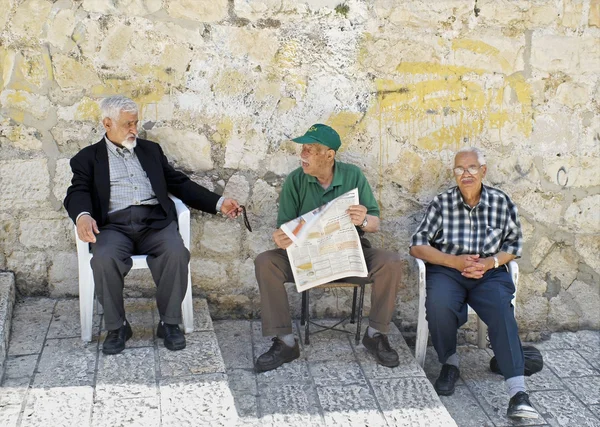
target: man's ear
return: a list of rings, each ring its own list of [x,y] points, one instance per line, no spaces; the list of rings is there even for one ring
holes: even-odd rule
[[[107,117],[103,119],[102,122],[105,129],[107,131],[109,130],[112,124],[112,122],[110,118]]]
[[[482,171],[482,178],[485,178],[487,171],[487,165],[482,165],[481,169]]]
[[[328,155],[328,160],[333,160],[335,156],[336,152],[336,151],[332,149],[328,149],[327,153]]]

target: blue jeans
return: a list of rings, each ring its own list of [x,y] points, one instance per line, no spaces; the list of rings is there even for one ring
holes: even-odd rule
[[[506,379],[524,374],[524,358],[513,307],[511,302],[515,289],[512,279],[505,266],[487,271],[481,279],[470,279],[465,277],[457,270],[439,265],[427,264],[426,285],[426,315],[433,344],[438,356],[440,363],[444,363],[456,350],[458,328],[466,322],[468,317],[468,309],[467,304],[471,306],[487,326],[491,344],[501,371]]]

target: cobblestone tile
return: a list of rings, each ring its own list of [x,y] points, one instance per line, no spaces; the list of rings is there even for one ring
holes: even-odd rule
[[[439,396],[441,401],[447,409],[454,420],[461,427],[495,427],[492,422],[482,409],[477,400],[466,386],[457,386],[452,396]]]
[[[563,381],[572,392],[586,405],[600,404],[600,376],[589,376],[591,377],[579,378],[574,378],[564,379]]]
[[[109,400],[117,398],[121,399],[132,398],[148,398],[155,397],[157,393],[156,384],[154,348],[135,348],[133,349],[127,349],[121,353],[114,355],[100,355],[96,380],[96,401],[100,401]]]
[[[370,381],[377,399],[389,425],[435,427],[445,427],[456,426],[456,424],[439,400],[433,388],[427,378],[396,378]]]
[[[589,375],[597,375],[598,373],[593,367],[586,362],[584,358],[579,355],[575,350],[551,350],[549,351],[543,351],[542,354],[544,358],[545,365],[551,368],[560,378],[575,377],[583,377]]]
[[[29,378],[32,376],[38,359],[38,355],[30,355],[26,356],[15,356],[7,358],[5,362],[5,368],[4,379],[25,378],[23,377]]]
[[[382,414],[377,407],[377,403],[366,384],[362,386],[356,385],[344,385],[324,387],[317,388],[318,397],[324,412],[325,425],[330,426],[386,426],[386,422]]]
[[[8,352],[8,356],[41,353],[43,344],[51,318],[55,303],[54,300],[43,298],[28,298],[15,304]]]
[[[366,380],[360,368],[360,365],[355,361],[319,361],[315,362],[309,361],[309,368],[315,383],[318,387],[355,384],[356,385],[366,385]]]
[[[79,299],[69,299],[67,300],[58,300],[54,309],[49,328],[47,338],[72,338],[81,336],[81,326],[79,304]],[[99,329],[101,317],[98,314],[94,314],[92,319],[93,323],[92,330],[92,334],[96,334]]]
[[[258,412],[257,407],[258,403],[258,399],[257,395],[250,394],[246,391],[231,390],[233,396],[235,407],[238,417],[245,419],[250,422],[254,421],[258,421]]]
[[[59,339],[47,340],[34,379],[34,387],[58,387],[83,386],[92,385],[97,355],[96,343],[84,343],[78,338],[69,338],[65,339]]]
[[[208,307],[207,301],[204,299],[193,299],[194,315],[194,331],[213,331],[214,329],[213,324]]]
[[[186,335],[187,344],[185,349],[177,351],[171,351],[165,348],[161,339],[159,345],[160,368],[162,377],[194,375],[212,373],[225,373],[225,368],[217,340],[214,332],[196,332]]]
[[[98,402],[93,405],[92,420],[92,427],[160,427],[160,416],[159,401],[157,396],[148,398],[128,398],[124,399],[119,397]]]
[[[487,415],[496,426],[511,426],[516,424],[506,416],[509,400],[509,396],[506,391],[505,385],[502,377],[498,376],[497,378],[489,379],[482,378],[470,379],[465,379],[466,384],[475,397],[476,396],[481,406]],[[544,424],[544,420],[540,419],[530,419],[521,421],[516,425],[535,425]],[[531,402],[536,407],[535,399],[532,394]]]
[[[534,406],[548,423],[552,427],[560,426],[569,427],[573,426],[582,427],[600,427],[600,420],[588,409],[569,391],[540,391],[531,393],[531,401]]]
[[[577,332],[578,344],[574,349],[590,364],[600,373],[600,331],[581,331]]]
[[[152,347],[154,344],[154,336],[156,328],[158,324],[159,317],[153,314],[156,307],[156,303],[154,299],[140,298],[129,298],[125,300],[126,316],[131,325],[133,331],[133,335],[131,339],[127,341],[126,346],[130,348],[139,347]],[[102,335],[104,339],[105,334]]]
[[[256,374],[253,370],[243,369],[235,369],[227,371],[229,385],[231,390],[237,390],[244,391],[248,393],[256,395],[257,393],[257,385]]]
[[[563,383],[548,367],[544,367],[542,370],[530,376],[525,377],[525,381],[527,389],[531,391],[538,390],[536,391],[545,390],[560,390],[565,388]],[[501,376],[498,377],[502,378]]]
[[[543,341],[532,343],[530,343],[541,351],[544,350],[573,349],[578,343],[578,339],[576,333],[572,332],[556,332],[551,335],[549,339]]]
[[[596,416],[599,420],[600,418],[600,405],[590,405],[589,408]]]
[[[37,427],[41,426],[64,427],[85,426],[89,425],[91,414],[93,394],[93,387],[82,386],[78,387],[33,388],[28,395],[26,407],[23,414],[22,427]]]
[[[298,384],[291,381],[287,384],[267,385],[259,389],[259,403],[262,413],[262,420],[267,424],[283,425],[288,426],[309,426],[322,425],[322,419],[319,413],[317,397],[314,387],[308,384]]]
[[[18,419],[21,412],[21,404],[15,405],[0,405],[0,425],[4,427],[17,427],[18,423]]]
[[[19,378],[17,379],[5,379],[0,390],[0,413],[2,412],[4,407],[12,405],[21,405],[29,386],[30,380],[29,378]]]
[[[257,373],[257,379],[259,387],[268,386],[271,384],[280,383],[300,384],[310,381],[310,377],[307,362],[301,357],[289,363],[284,364],[276,369],[265,372]]]
[[[162,415],[162,427],[201,426],[218,426],[229,427],[238,422],[238,416],[236,410],[235,403],[227,382],[227,377],[223,374],[212,374],[208,375],[161,379],[160,384],[160,400]]]
[[[214,323],[215,333],[217,337],[222,356],[227,369],[246,368],[253,368],[254,364],[253,357],[253,350],[251,332],[251,326],[249,321],[218,321]]]
[[[405,343],[402,335],[389,335],[390,346],[397,351],[399,356],[399,366],[392,368],[386,367],[378,364],[373,356],[361,344],[355,348],[356,355],[367,378],[372,379],[398,378],[403,377],[424,376],[424,372],[415,360],[411,351]]]
[[[310,336],[310,345],[304,345],[304,353],[308,359],[312,361],[331,360],[341,360],[350,361],[355,359],[353,351],[347,336],[342,333],[335,333],[329,331]]]

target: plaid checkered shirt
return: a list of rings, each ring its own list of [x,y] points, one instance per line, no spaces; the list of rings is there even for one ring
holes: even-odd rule
[[[132,205],[155,205],[159,203],[153,191],[150,181],[140,163],[134,151],[118,147],[112,143],[105,137],[108,151],[110,175],[110,190],[109,213],[124,209]]]
[[[465,203],[458,187],[454,187],[445,192],[438,194],[429,205],[421,222],[411,239],[411,246],[426,245],[434,247],[442,252],[453,255],[478,254],[482,257],[492,256],[500,252],[506,252],[520,258],[522,250],[522,233],[517,208],[507,195],[500,190],[483,185],[479,203],[472,208]]]

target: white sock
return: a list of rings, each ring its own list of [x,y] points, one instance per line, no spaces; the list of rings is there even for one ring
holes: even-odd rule
[[[449,357],[448,358],[445,363],[446,364],[452,365],[458,368],[459,366],[459,362],[460,360],[456,352]]]
[[[516,376],[510,378],[505,381],[508,393],[511,398],[519,392],[526,392],[524,376]]]
[[[283,341],[286,346],[290,347],[294,347],[295,345],[295,338],[293,334],[287,334],[285,335],[278,335],[278,338],[282,341]]]
[[[369,326],[367,330],[368,335],[371,339],[376,333],[380,333],[380,331]]]

